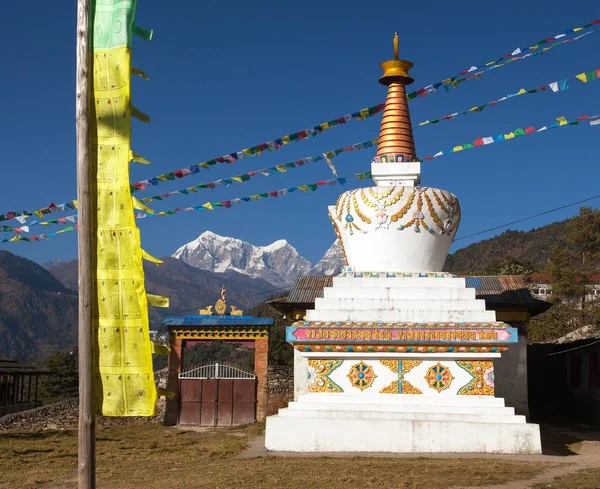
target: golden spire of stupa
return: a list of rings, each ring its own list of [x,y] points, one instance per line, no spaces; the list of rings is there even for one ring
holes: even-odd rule
[[[388,92],[382,119],[378,145],[377,156],[399,154],[404,155],[403,161],[411,161],[416,160],[415,144],[412,131],[412,127],[405,87],[415,81],[407,72],[414,66],[412,62],[399,59],[398,46],[399,35],[396,31],[394,39],[394,59],[382,62],[381,67],[384,71],[383,76],[378,80],[382,84],[388,86]]]

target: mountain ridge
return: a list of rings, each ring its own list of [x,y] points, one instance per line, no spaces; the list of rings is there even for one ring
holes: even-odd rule
[[[288,241],[281,239],[265,246],[258,246],[237,238],[221,236],[211,231],[204,231],[194,240],[181,246],[173,253],[172,257],[197,268],[213,272],[220,273],[230,270],[256,278],[263,279],[276,286],[292,285],[297,277],[307,273],[312,268],[312,264],[298,253],[298,252]]]

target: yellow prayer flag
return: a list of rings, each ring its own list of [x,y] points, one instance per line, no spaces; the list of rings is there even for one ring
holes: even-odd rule
[[[169,298],[167,297],[162,296],[153,294],[147,294],[148,304],[154,307],[159,307],[164,308],[169,307]]]
[[[139,210],[148,214],[154,214],[155,211],[140,200],[134,196],[132,196],[133,204],[133,208],[137,210]]]
[[[276,169],[279,171],[283,173],[287,171],[287,169],[285,165],[278,165],[277,164]]]
[[[585,83],[588,81],[586,73],[581,73],[577,75],[574,77]]]
[[[157,265],[159,265],[163,263],[163,261],[146,252],[143,248],[142,251],[142,258],[146,260],[154,263]]]
[[[130,153],[129,157],[130,161],[131,161],[142,164],[150,164],[150,161],[145,158],[144,158],[135,152],[131,150],[130,149]]]
[[[208,202],[202,205],[202,207],[206,209],[211,210],[211,211],[214,210],[211,203]]]
[[[461,151],[465,148],[462,146],[457,146],[453,148],[453,152],[456,152]]]
[[[289,135],[288,135],[281,137],[283,145],[289,144],[291,140],[290,139]]]
[[[567,125],[568,123],[568,122],[564,116],[561,116],[556,119],[559,124],[559,126]]]
[[[521,95],[527,93],[527,91],[526,90],[522,88],[523,89],[521,89],[515,94],[517,95]]]
[[[514,132],[510,132],[510,133],[504,135],[504,138],[507,139],[511,139],[515,137],[515,136]]]

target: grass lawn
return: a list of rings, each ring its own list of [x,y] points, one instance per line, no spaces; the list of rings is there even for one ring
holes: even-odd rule
[[[533,489],[546,489],[550,488],[555,489],[596,489],[600,488],[600,469],[592,469],[573,473],[556,479],[550,483],[542,484],[536,484],[530,487]]]
[[[97,433],[97,482],[100,489],[191,489],[200,488],[221,489],[225,488],[280,489],[353,489],[374,488],[397,489],[433,489],[498,484],[521,479],[528,479],[545,470],[545,464],[486,459],[428,459],[326,458],[322,457],[298,458],[234,458],[245,448],[248,441],[260,433],[264,426],[258,424],[237,429],[216,429],[203,432],[185,431],[141,422],[136,425],[115,429],[105,429]],[[0,431],[0,489],[76,489],[77,432],[38,432]],[[561,488],[576,486],[556,485]]]

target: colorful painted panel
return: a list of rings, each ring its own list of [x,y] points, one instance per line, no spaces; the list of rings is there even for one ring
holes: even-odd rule
[[[454,378],[450,371],[449,367],[438,362],[436,365],[430,367],[425,375],[425,379],[430,387],[438,392],[438,393],[449,388]]]
[[[361,361],[360,362],[352,366],[347,376],[349,379],[353,387],[357,388],[362,391],[372,386],[377,376],[374,372],[372,366],[364,363],[365,362]]]
[[[429,328],[419,327],[411,329],[404,328],[386,327],[379,327],[315,327],[291,326],[287,328],[287,341],[291,343],[351,343],[355,342],[366,343],[391,343],[434,344],[472,344],[483,343],[493,345],[500,345],[517,342],[518,338],[517,328],[511,328],[461,329],[449,326],[445,328]]]
[[[459,390],[458,395],[488,395],[493,396],[495,393],[494,374],[494,370],[492,361],[456,361],[457,365],[467,372],[472,376],[472,380],[466,385]]]
[[[493,364],[491,360],[471,360],[465,361],[449,360],[445,361],[400,359],[367,359],[358,361],[354,359],[309,359],[308,363],[307,376],[307,392],[322,393],[326,392],[352,394],[381,394],[445,396],[467,395],[494,396],[494,381]]]
[[[507,346],[451,346],[447,345],[435,346],[421,346],[408,344],[404,345],[397,345],[381,344],[377,345],[345,344],[313,344],[295,343],[294,348],[302,352],[349,352],[368,353],[370,352],[409,353],[494,353],[503,352],[507,350]]]
[[[307,379],[308,377],[307,390],[310,392],[343,392],[343,389],[329,378],[329,375],[342,365],[343,361],[341,360],[309,360],[308,364]]]
[[[393,394],[422,394],[421,390],[413,386],[405,377],[411,370],[421,364],[423,361],[413,360],[382,360],[381,364],[389,369],[398,375],[398,379],[380,390],[380,393]]]

